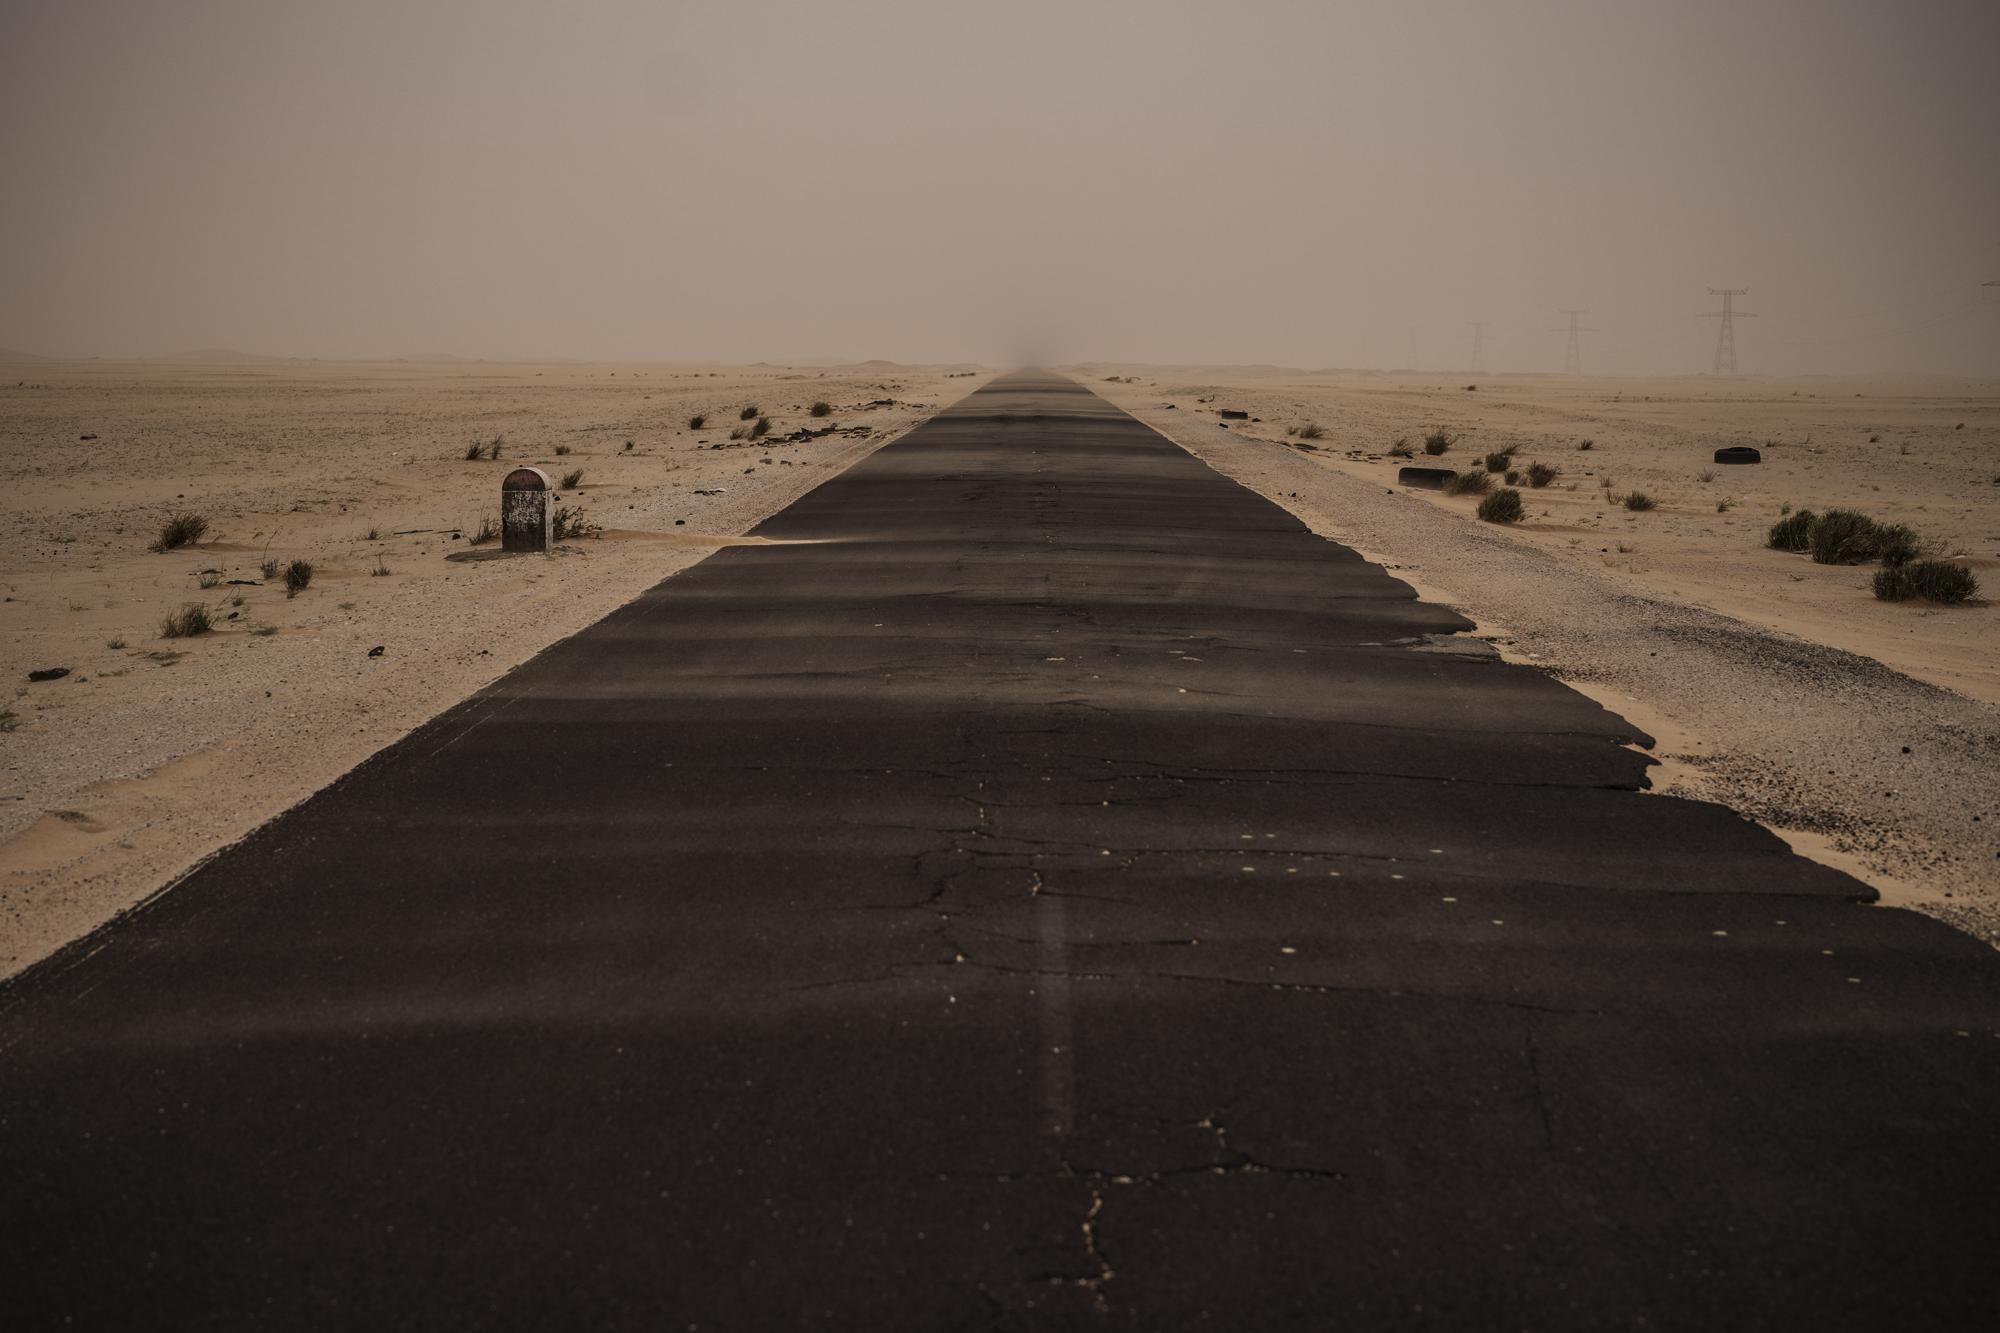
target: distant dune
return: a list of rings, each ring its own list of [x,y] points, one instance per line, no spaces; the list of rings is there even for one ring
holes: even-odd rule
[[[228,348],[204,348],[149,357],[139,358],[143,360],[165,362],[214,364],[245,363],[279,363],[296,360],[295,358],[250,353]]]
[[[50,358],[10,348],[0,348],[0,362],[27,362],[48,360]]]

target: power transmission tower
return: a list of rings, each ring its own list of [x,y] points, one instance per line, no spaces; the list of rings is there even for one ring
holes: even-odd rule
[[[1588,311],[1559,308],[1559,313],[1568,317],[1568,326],[1553,331],[1568,334],[1563,374],[1574,376],[1581,374],[1580,344],[1580,333],[1596,331],[1580,326],[1578,320]]]
[[[1407,326],[1409,352],[1408,367],[1413,370],[1418,368],[1418,330],[1416,326]]]
[[[1747,294],[1748,289],[1719,289],[1709,288],[1710,295],[1721,296],[1723,304],[1720,311],[1703,312],[1703,317],[1717,318],[1721,321],[1715,355],[1714,373],[1718,375],[1735,376],[1737,372],[1733,319],[1740,317],[1756,317],[1750,313],[1736,310],[1732,304],[1735,297]]]
[[[1490,322],[1486,321],[1469,321],[1472,332],[1471,372],[1476,375],[1484,372],[1483,351],[1483,332]]]

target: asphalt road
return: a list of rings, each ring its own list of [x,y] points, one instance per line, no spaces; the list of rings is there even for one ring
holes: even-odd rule
[[[1870,893],[1723,808],[1645,794],[1633,727],[1543,674],[1453,644],[1465,623],[1070,382],[1017,375],[984,389],[763,524],[774,545],[725,549],[519,669],[212,861],[176,888],[0,991],[0,1323],[10,1327],[1262,1328],[1974,1328],[2000,1324],[2000,958],[1927,918],[1866,905]]]

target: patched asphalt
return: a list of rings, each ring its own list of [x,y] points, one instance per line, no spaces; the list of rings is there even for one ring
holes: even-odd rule
[[[0,1316],[19,1327],[1272,1328],[1989,1327],[2000,1321],[2000,957],[1929,918],[1870,905],[1874,894],[1723,807],[1647,794],[1640,732],[1546,674],[1476,651],[1468,624],[1066,379],[1000,379],[762,524],[773,544],[726,548],[525,665],[203,866],[178,886],[0,989]]]

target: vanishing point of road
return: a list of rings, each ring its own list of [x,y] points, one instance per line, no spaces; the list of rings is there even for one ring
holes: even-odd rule
[[[1872,893],[1723,807],[1648,794],[1636,729],[1544,673],[1475,651],[1468,624],[1066,379],[1004,377],[809,494],[755,531],[507,675],[119,920],[0,989],[0,1321],[11,1327],[1219,1328],[1967,1328],[2000,1326],[2000,958],[1929,918],[1870,905]]]

